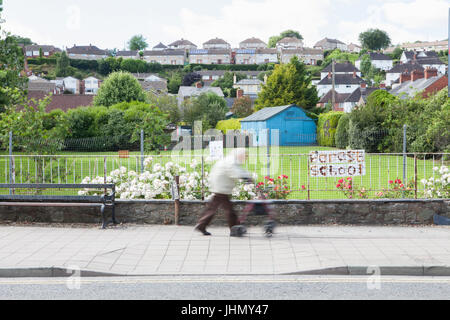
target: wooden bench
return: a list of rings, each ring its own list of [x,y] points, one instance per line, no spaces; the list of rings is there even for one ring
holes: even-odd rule
[[[105,209],[107,206],[112,208],[112,224],[118,224],[115,217],[115,184],[0,184],[0,189],[10,189],[12,194],[6,195],[0,195],[0,206],[44,207],[100,207],[100,211],[102,216],[102,228],[105,229],[109,223],[106,221]],[[88,195],[84,196],[44,195],[39,194],[31,195],[26,195],[16,194],[15,189],[37,190],[60,189],[75,189],[82,190],[86,189],[97,190],[103,194],[94,196]],[[111,193],[108,195],[106,190],[111,190]]]
[[[129,157],[129,151],[127,150],[123,150],[118,152],[119,154],[119,159],[128,159]]]

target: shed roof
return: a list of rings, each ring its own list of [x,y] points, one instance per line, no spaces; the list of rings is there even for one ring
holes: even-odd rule
[[[242,120],[240,121],[243,122],[252,122],[265,121],[288,109],[292,107],[294,107],[301,108],[296,105],[292,103],[292,105],[283,106],[275,107],[271,107],[265,108],[257,112]]]

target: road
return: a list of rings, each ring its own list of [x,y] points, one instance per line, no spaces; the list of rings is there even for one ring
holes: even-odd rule
[[[185,277],[163,277],[91,278],[34,278],[0,279],[0,299],[5,300],[17,299],[22,300],[38,299],[47,300],[92,300],[96,299],[109,300],[312,300],[399,300],[441,300],[450,298],[450,278],[428,277],[352,277],[330,276],[229,276],[211,277],[207,276]]]

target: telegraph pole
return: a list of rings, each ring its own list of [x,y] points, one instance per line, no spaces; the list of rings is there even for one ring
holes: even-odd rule
[[[336,100],[335,91],[335,59],[332,59],[332,110],[334,110]]]

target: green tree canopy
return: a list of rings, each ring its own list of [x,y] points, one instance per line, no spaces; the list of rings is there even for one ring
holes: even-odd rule
[[[270,48],[274,48],[278,42],[284,38],[289,37],[297,38],[301,40],[303,40],[303,38],[301,34],[297,31],[291,30],[286,30],[279,35],[277,36],[272,36],[269,40],[268,47]]]
[[[266,107],[284,106],[285,105],[295,104],[306,109],[313,109],[319,100],[316,88],[311,83],[311,77],[308,73],[304,64],[299,61],[297,57],[293,57],[289,64],[279,65],[276,66],[274,71],[261,91],[256,102],[255,111],[261,110]]]
[[[190,99],[184,102],[182,106],[183,122],[193,126],[195,121],[203,121],[203,128],[205,131],[212,128],[216,128],[218,121],[225,120],[228,109],[225,99],[212,92],[208,92],[200,95],[196,98]]]
[[[364,49],[373,50],[375,51],[387,48],[391,44],[391,40],[389,36],[385,31],[378,29],[369,29],[359,35],[359,40],[362,45]]]
[[[145,93],[138,80],[129,73],[121,72],[115,72],[110,75],[104,82],[100,88],[97,95],[94,99],[94,105],[99,106],[104,106],[108,107],[118,103],[124,102],[139,101],[145,101],[146,98]]]
[[[253,105],[252,101],[249,97],[245,96],[238,99],[236,99],[231,110],[236,117],[239,118],[245,118],[249,116],[253,113]]]
[[[331,63],[333,59],[338,63],[350,62],[354,65],[359,56],[357,53],[342,52],[341,50],[337,49],[334,50],[329,52],[327,56],[325,58],[322,64],[323,68],[327,67]]]
[[[236,92],[237,90],[233,88],[234,82],[234,75],[236,75],[236,81],[238,82],[243,79],[245,79],[248,77],[244,74],[235,72],[225,72],[224,76],[221,78],[215,81],[211,84],[211,86],[216,87],[220,87],[226,96],[232,98],[232,97],[236,97]]]
[[[132,37],[128,43],[128,45],[130,50],[140,50],[138,51],[145,50],[148,46],[148,44],[146,40],[143,35],[136,35]]]
[[[66,51],[62,52],[61,56],[57,58],[56,71],[56,76],[59,77],[65,77],[70,75],[71,74],[70,65],[70,60],[66,52],[64,52]]]

